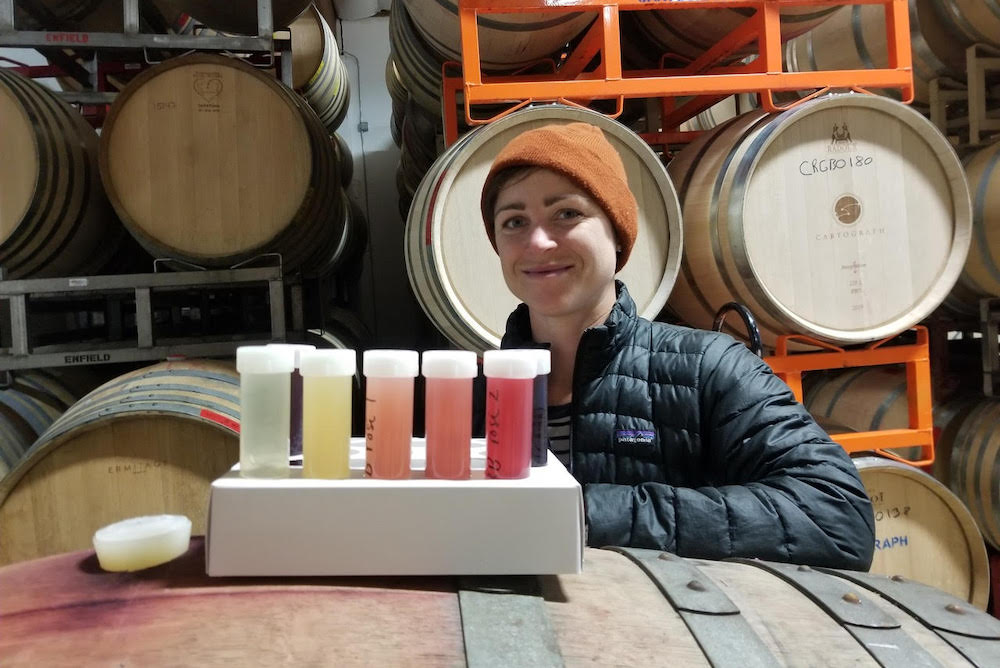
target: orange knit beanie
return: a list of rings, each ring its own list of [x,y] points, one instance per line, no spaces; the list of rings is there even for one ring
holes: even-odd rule
[[[627,261],[637,234],[638,208],[635,198],[628,185],[627,177],[621,157],[598,127],[586,123],[574,123],[549,125],[527,131],[514,138],[501,151],[493,163],[484,183],[484,195],[493,178],[501,171],[511,167],[534,166],[551,170],[571,180],[591,196],[602,208],[610,221],[621,249],[617,259],[616,271],[621,269]],[[487,203],[483,197],[481,207],[487,234],[495,250],[496,246],[493,214],[491,202]]]

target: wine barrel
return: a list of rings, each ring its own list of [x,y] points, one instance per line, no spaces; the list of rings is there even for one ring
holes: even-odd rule
[[[589,110],[548,104],[516,112],[464,136],[441,155],[421,182],[407,218],[405,259],[410,282],[423,310],[445,336],[460,348],[481,351],[498,347],[507,317],[519,301],[507,289],[496,254],[485,233],[479,208],[482,186],[494,158],[509,141],[524,131],[552,123],[587,122],[599,127],[623,159],[631,188],[639,202],[638,236],[629,261],[619,276],[627,285],[641,316],[652,318],[659,314],[678,272],[682,230],[675,192],[656,154],[632,131],[607,117]]]
[[[996,0],[939,0],[933,3],[942,23],[950,35],[962,49],[980,42],[1000,49],[1000,2]]]
[[[12,71],[0,69],[0,154],[5,157],[0,164],[0,259],[6,278],[46,277],[96,273],[110,259],[124,236],[124,231],[114,218],[102,188],[97,168],[98,136],[76,111],[42,86]]]
[[[410,5],[400,0],[393,0],[389,19],[390,55],[391,65],[387,64],[386,79],[390,94],[396,102],[401,96],[398,88],[404,88],[431,117],[440,118],[442,113],[442,66],[449,58],[445,58],[436,52],[421,33],[410,13]],[[475,106],[477,117],[490,118],[509,108],[510,104],[490,104]],[[437,11],[439,5],[447,0],[414,3],[422,11]],[[460,132],[466,130],[464,104],[458,102],[456,110]],[[551,72],[551,66],[533,69],[513,68],[526,73]]]
[[[338,162],[341,181],[341,186],[345,189],[349,187],[353,179],[354,171],[354,160],[352,152],[346,141],[340,134],[334,133],[333,136]]]
[[[411,98],[406,103],[401,125],[399,173],[397,188],[402,216],[404,220],[421,181],[426,173],[430,170],[438,156],[438,132],[439,120],[430,116]]]
[[[481,67],[486,71],[509,70],[526,65],[557,52],[585,30],[597,16],[595,12],[537,13],[514,13],[480,14],[478,18],[479,47]],[[401,0],[421,36],[441,60],[462,61],[462,49],[457,0],[437,0],[433,3],[422,0]],[[399,2],[395,2],[392,11],[396,11]]]
[[[886,39],[885,6],[880,5],[855,5],[841,8],[820,26],[786,43],[784,48],[785,70],[793,72],[850,69],[883,69],[889,67]],[[929,105],[929,85],[931,80],[943,76],[964,79],[964,67],[956,70],[949,64],[964,60],[963,49],[945,34],[933,5],[935,0],[909,0],[910,39],[912,48],[914,87],[914,102],[924,105]],[[882,89],[877,92],[900,100],[900,92],[895,89]]]
[[[291,24],[293,68],[293,85],[316,112],[323,124],[331,134],[339,127],[347,113],[350,100],[350,88],[347,70],[339,54],[339,50],[332,29],[313,5]]]
[[[765,346],[773,347],[778,334],[805,334],[835,343],[850,344],[880,339],[907,329],[931,313],[954,285],[967,256],[971,231],[971,207],[962,167],[951,146],[925,118],[898,102],[874,95],[847,94],[822,97],[781,113],[750,112],[724,124],[685,147],[667,166],[683,205],[685,240],[682,267],[670,299],[670,308],[689,324],[708,330],[719,307],[732,300],[746,305],[755,315]]]
[[[0,387],[0,480],[21,459],[24,453],[47,428],[80,396],[79,390],[62,380],[58,374],[41,370],[11,372],[7,385]]]
[[[345,192],[341,191],[340,234],[326,264],[317,271],[321,275],[325,275],[335,273],[343,276],[344,272],[359,270],[359,261],[367,245],[368,237],[368,224],[363,212],[357,204],[350,200]]]
[[[257,0],[229,0],[222,2],[215,0],[152,0],[168,21],[174,21],[179,14],[189,14],[210,28],[219,31],[254,35],[258,33]],[[310,0],[271,0],[273,27],[277,29],[288,27],[310,4]]]
[[[94,390],[55,420],[0,483],[0,564],[86,547],[95,530],[105,525],[133,515],[175,513],[191,517],[195,531],[205,531],[210,483],[238,461],[239,377],[229,364],[195,360],[162,363],[120,376]]]
[[[21,5],[28,5],[29,9],[34,9],[38,15],[45,11],[57,22],[47,27],[51,28],[62,27],[64,23],[78,21],[88,16],[100,5],[106,0],[42,0],[36,3],[28,3],[18,0],[16,4],[21,12]],[[31,17],[37,21],[38,17]]]
[[[442,61],[425,42],[418,32],[405,4],[397,0],[393,0],[389,23],[391,51],[386,73],[387,85],[391,94],[395,99],[401,95],[400,88],[404,89],[429,115],[436,116],[441,115]],[[464,112],[458,117],[464,120]]]
[[[821,425],[830,425],[829,433],[858,432],[909,428],[909,413],[906,372],[901,365],[858,368],[846,371],[835,371],[822,374],[808,374],[803,385],[804,393],[803,405]],[[942,400],[936,397],[933,408],[934,446],[933,476],[947,486],[950,482],[951,449],[955,433],[968,412],[979,401],[960,396]],[[920,447],[889,448],[888,451],[911,461],[917,460],[922,452]]]
[[[660,53],[679,58],[683,61],[693,61],[754,15],[755,9],[747,7],[730,8],[667,10],[639,11],[634,13],[637,26],[649,41],[657,46]],[[837,7],[813,7],[781,7],[780,12],[780,29],[783,42],[805,33],[824,22],[836,11]],[[728,55],[728,59],[734,61],[758,52],[757,41]]]
[[[341,235],[342,206],[335,144],[315,113],[300,98],[272,78],[235,59],[204,53],[175,58],[149,69],[134,79],[115,100],[101,134],[100,172],[114,206],[134,237],[154,256],[171,257],[206,266],[229,266],[263,253],[281,253],[285,268],[312,273],[327,265]]]
[[[743,113],[760,108],[756,94],[743,93],[729,96],[681,124],[678,129],[682,131],[698,131],[702,132],[710,130]]]
[[[968,506],[987,543],[1000,550],[1000,447],[1000,399],[983,399],[959,417],[959,425],[948,445],[951,453],[950,464],[950,487]]]
[[[976,151],[965,158],[964,163],[972,198],[973,216],[971,245],[964,268],[954,288],[943,305],[949,311],[966,318],[979,319],[979,299],[989,297],[1000,297],[1000,169],[1000,142]]]
[[[990,590],[988,559],[983,539],[970,512],[958,497],[936,479],[914,467],[877,457],[854,457],[854,462],[873,504],[876,523],[876,550],[871,572],[887,575],[897,575],[941,589],[982,609],[986,608]]]
[[[610,550],[586,549],[582,574],[523,578],[462,579],[449,577],[296,578],[293,583],[259,578],[210,578],[204,574],[205,542],[196,536],[186,554],[165,565],[130,573],[102,573],[92,551],[81,551],[0,568],[4,603],[0,610],[0,650],[8,667],[73,664],[83,657],[93,665],[162,665],[165,657],[181,657],[190,665],[236,664],[241,666],[308,665],[338,664],[476,666],[678,665],[683,666],[893,666],[988,666],[1000,664],[1000,621],[945,593],[917,583],[847,571],[810,569],[758,561],[720,562],[676,558],[649,550],[635,550],[626,555]],[[333,619],[350,619],[350,624],[328,624]]]
[[[859,368],[844,372],[827,374],[820,381],[807,384],[802,403],[815,418],[839,424],[854,432],[861,432],[909,428],[909,409],[906,376],[902,368],[883,366]],[[920,447],[888,448],[892,454],[914,461],[919,460],[922,451]]]

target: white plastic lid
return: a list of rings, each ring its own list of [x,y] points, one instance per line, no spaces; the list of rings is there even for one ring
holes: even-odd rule
[[[356,357],[356,351],[352,349],[323,349],[302,352],[300,360],[300,372],[303,377],[332,376],[353,376],[357,370]]]
[[[551,352],[547,349],[531,349],[525,351],[531,353],[536,358],[537,364],[537,375],[546,375],[550,373],[551,369]]]
[[[419,371],[418,352],[411,350],[368,350],[363,353],[363,372],[365,376],[378,377],[397,377],[401,378],[418,376]]]
[[[260,346],[243,346],[237,348],[237,369],[239,373],[256,374],[266,374],[291,373],[295,367],[295,357],[293,352],[284,348],[264,345]]]
[[[302,344],[270,343],[265,345],[270,348],[275,348],[286,349],[292,351],[294,355],[295,365],[296,368],[300,368],[300,361],[302,352],[317,350],[314,345]]]
[[[104,527],[95,532],[92,541],[100,566],[105,570],[118,572],[139,570],[165,563],[185,553],[189,547],[192,524],[190,519],[181,515],[155,515],[130,518]]]
[[[516,349],[507,349],[505,350],[491,350],[484,353],[483,370],[486,377],[518,379],[533,379],[537,374],[539,364],[534,350]]]
[[[469,351],[433,350],[422,353],[422,376],[430,378],[475,378],[478,374],[477,358],[476,353]]]

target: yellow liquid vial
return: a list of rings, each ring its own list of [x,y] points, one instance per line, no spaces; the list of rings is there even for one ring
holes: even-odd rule
[[[352,403],[352,376],[312,376],[303,378],[303,477],[310,478],[341,479],[349,477],[349,462]]]

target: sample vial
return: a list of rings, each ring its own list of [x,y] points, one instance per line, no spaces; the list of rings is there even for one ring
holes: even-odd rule
[[[551,352],[547,349],[536,349],[530,351],[537,361],[537,374],[534,380],[533,387],[532,432],[531,466],[543,466],[547,465],[548,445],[548,399],[547,395],[548,377],[551,370]]]
[[[412,435],[414,378],[418,373],[418,353],[411,350],[371,350],[363,352],[363,373],[366,377],[365,412],[366,477],[393,479],[408,479],[410,472],[410,455]]]
[[[472,419],[472,380],[478,373],[476,353],[467,351],[437,351],[425,351],[422,356],[422,374],[425,378],[426,477],[446,479],[468,479],[470,475],[470,462]]]
[[[240,472],[243,477],[272,478],[288,477],[289,470],[290,377],[294,367],[294,354],[288,350],[263,346],[245,346],[237,348],[237,369],[240,374],[240,394],[241,414],[240,437]]]
[[[483,360],[483,370],[487,380],[487,391],[485,423],[487,449],[486,476],[492,478],[522,478],[528,475],[531,461],[533,386],[539,363],[531,350],[486,350]]]
[[[349,477],[349,463],[352,405],[352,383],[356,368],[356,351],[349,349],[325,349],[301,352],[300,369],[303,379],[302,439],[303,449],[303,477],[312,478],[343,479]]]
[[[266,346],[290,350],[294,354],[295,368],[291,374],[290,397],[290,422],[289,426],[290,454],[295,455],[302,454],[302,390],[303,384],[302,377],[299,371],[300,357],[302,351],[315,350],[315,346],[304,344],[271,343]]]

